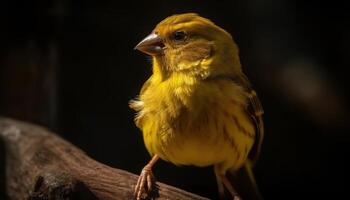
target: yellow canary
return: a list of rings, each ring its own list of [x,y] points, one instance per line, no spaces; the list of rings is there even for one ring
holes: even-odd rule
[[[170,16],[159,23],[150,35],[140,42],[135,48],[153,57],[153,74],[144,84],[138,98],[130,102],[130,107],[137,111],[135,123],[142,130],[145,146],[153,158],[143,169],[135,189],[136,199],[140,199],[151,190],[153,179],[151,168],[159,158],[177,165],[192,165],[201,167],[213,165],[218,184],[220,194],[224,196],[225,190],[229,192],[233,199],[241,199],[230,176],[240,170],[245,172],[253,188],[251,192],[257,192],[255,183],[251,168],[258,157],[263,137],[263,123],[262,118],[263,110],[256,94],[248,80],[242,71],[238,48],[230,34],[209,20],[193,13]]]

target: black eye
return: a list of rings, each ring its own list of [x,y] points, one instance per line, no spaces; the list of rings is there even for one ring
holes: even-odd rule
[[[181,41],[185,39],[187,35],[186,34],[184,31],[176,31],[173,35],[173,39],[177,41]]]

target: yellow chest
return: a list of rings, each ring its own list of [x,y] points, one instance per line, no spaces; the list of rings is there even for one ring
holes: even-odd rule
[[[190,82],[192,81],[182,82],[172,81],[159,84],[150,85],[147,89],[140,97],[142,105],[137,122],[143,133],[144,140],[147,150],[152,154],[157,154],[163,159],[179,165],[189,165],[206,166],[219,163],[224,163],[228,168],[239,167],[243,164],[254,142],[254,128],[244,110],[245,104],[245,98],[242,89],[229,81],[223,80],[224,81]]]

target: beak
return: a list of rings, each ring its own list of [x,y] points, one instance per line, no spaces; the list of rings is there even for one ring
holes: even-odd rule
[[[138,44],[136,45],[134,49],[136,49],[142,52],[152,56],[163,54],[164,43],[163,42],[161,38],[156,33],[152,33],[145,38]]]

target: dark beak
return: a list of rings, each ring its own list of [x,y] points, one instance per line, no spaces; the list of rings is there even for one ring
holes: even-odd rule
[[[164,43],[163,42],[161,38],[156,33],[152,33],[145,38],[138,44],[136,45],[134,49],[136,49],[142,52],[152,56],[163,54]]]

